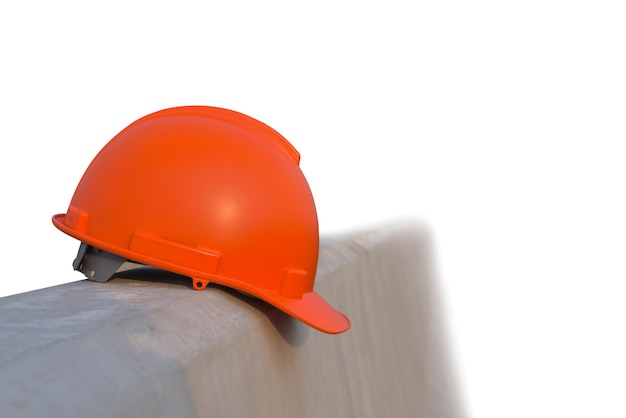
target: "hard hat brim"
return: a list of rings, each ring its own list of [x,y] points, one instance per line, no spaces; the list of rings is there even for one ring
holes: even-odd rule
[[[331,334],[337,334],[347,331],[351,326],[351,322],[345,315],[334,308],[318,294],[313,291],[304,293],[300,299],[288,298],[273,290],[254,287],[247,283],[220,276],[207,275],[206,280],[248,293],[261,299],[308,325],[320,331]],[[52,217],[53,225],[63,232],[84,243],[127,259],[194,278],[201,276],[198,272],[180,265],[169,263],[123,248],[112,246],[67,226],[65,222],[66,214],[57,214]]]
[[[288,314],[310,326],[320,331],[331,334],[338,334],[347,331],[351,326],[350,320],[342,313],[334,308],[316,292],[308,292],[303,294],[301,299],[291,299],[283,297],[278,292],[261,290],[255,290],[255,295]]]

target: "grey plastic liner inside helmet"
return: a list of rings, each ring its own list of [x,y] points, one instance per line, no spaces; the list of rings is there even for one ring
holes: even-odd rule
[[[137,263],[116,255],[81,242],[77,255],[73,263],[74,270],[80,271],[90,280],[98,282],[107,282],[116,273],[143,266],[143,264]]]

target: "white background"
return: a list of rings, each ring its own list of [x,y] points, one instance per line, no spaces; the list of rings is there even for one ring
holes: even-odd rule
[[[626,12],[620,1],[456,1],[390,2],[160,2],[6,1],[0,7],[0,165],[2,226],[0,296],[82,279],[70,268],[78,243],[52,227],[50,216],[65,211],[82,172],[105,143],[133,120],[161,108],[192,104],[222,106],[251,115],[280,131],[302,153],[302,167],[316,199],[322,233],[357,228],[408,214],[428,225],[435,240],[438,265],[450,318],[456,358],[470,414],[477,417],[626,417],[626,344],[624,339],[626,256],[625,142],[626,136]]]

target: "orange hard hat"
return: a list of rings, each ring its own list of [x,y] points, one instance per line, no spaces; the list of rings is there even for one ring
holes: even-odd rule
[[[73,266],[92,280],[107,281],[123,263],[128,260],[191,277],[194,289],[203,290],[211,281],[255,296],[322,332],[341,333],[350,328],[350,320],[327,302],[313,290],[319,251],[319,233],[316,209],[309,186],[299,166],[300,155],[286,139],[270,127],[246,115],[228,109],[200,106],[186,106],[161,110],[135,121],[113,138],[97,155],[88,167],[76,189],[66,214],[57,214],[51,219],[58,229],[81,241],[81,248]]]

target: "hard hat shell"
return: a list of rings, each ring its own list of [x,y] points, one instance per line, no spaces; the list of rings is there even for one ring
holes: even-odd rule
[[[202,106],[187,106],[161,110],[139,119],[120,132],[94,158],[79,183],[66,213],[53,216],[53,223],[60,230],[88,245],[130,260],[191,277],[195,289],[202,290],[210,281],[254,295],[315,328],[328,333],[339,333],[351,328],[349,319],[330,305],[313,290],[319,250],[319,234],[316,210],[310,188],[299,166],[300,155],[286,139],[270,127],[246,115],[227,109]]]

